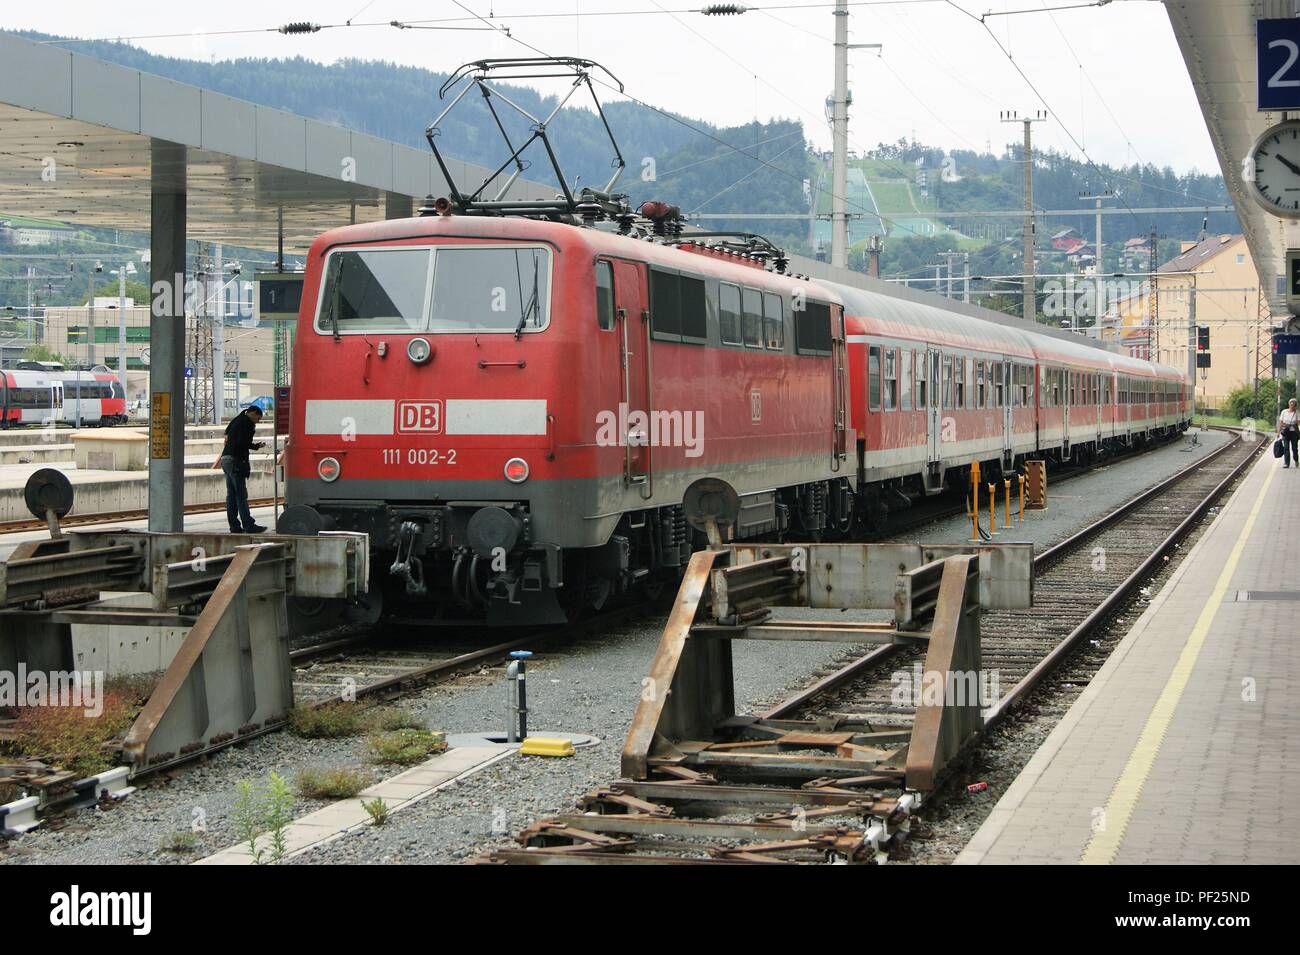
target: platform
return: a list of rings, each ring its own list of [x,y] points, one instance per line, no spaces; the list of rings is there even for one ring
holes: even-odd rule
[[[1300,804],[1289,797],[1300,784],[1300,472],[1286,469],[1266,453],[1247,473],[1230,500],[1009,789],[957,860],[958,864],[1059,863],[1063,864],[1300,863]]]

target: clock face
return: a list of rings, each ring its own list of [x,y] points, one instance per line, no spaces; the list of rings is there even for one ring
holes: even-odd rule
[[[1254,178],[1251,184],[1251,192],[1257,202],[1276,215],[1288,218],[1300,218],[1300,121],[1291,120],[1272,127],[1257,140],[1251,154],[1254,167]]]

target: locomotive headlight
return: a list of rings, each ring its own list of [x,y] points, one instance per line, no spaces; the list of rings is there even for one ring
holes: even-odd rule
[[[414,338],[408,344],[406,350],[408,358],[415,364],[422,364],[427,362],[432,356],[432,347],[427,339],[420,338]]]
[[[321,479],[326,482],[332,482],[338,479],[341,473],[341,467],[337,459],[333,457],[323,457],[318,464],[318,474]]]
[[[529,467],[526,461],[521,458],[515,457],[507,461],[504,468],[504,475],[507,480],[513,483],[519,484],[524,482],[529,477]]]

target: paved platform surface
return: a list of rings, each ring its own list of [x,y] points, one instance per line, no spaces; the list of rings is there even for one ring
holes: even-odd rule
[[[956,864],[1056,863],[1065,864],[1137,864],[1300,863],[1300,724],[1300,468],[1285,469],[1266,451],[1186,558],[1016,780],[959,857]]]
[[[479,747],[459,747],[451,749],[395,776],[369,787],[354,798],[337,801],[295,820],[284,833],[285,857],[290,858],[322,846],[372,823],[362,802],[381,797],[390,812],[396,812],[409,807],[433,795],[453,782],[515,753],[514,748],[488,745]],[[252,865],[255,861],[250,846],[242,842],[198,861],[195,865]],[[269,850],[270,836],[258,836],[258,849]]]

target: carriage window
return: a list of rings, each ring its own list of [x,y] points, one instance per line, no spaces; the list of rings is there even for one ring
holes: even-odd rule
[[[783,301],[780,295],[773,293],[763,293],[764,315],[764,329],[767,348],[779,351],[784,350],[784,314]]]
[[[876,411],[880,410],[881,395],[880,376],[880,348],[876,346],[870,346],[868,360],[868,404],[869,410]]]
[[[976,408],[983,408],[985,405],[986,395],[985,372],[985,363],[982,359],[975,362],[975,379],[976,401]]]
[[[748,347],[763,348],[763,328],[762,295],[757,289],[743,288],[742,293],[742,303],[743,307],[742,328],[744,339],[744,344]]]
[[[615,306],[612,264],[600,260],[596,265],[595,273],[596,281],[596,308],[599,329],[610,330],[614,327],[615,317]]]
[[[741,345],[740,331],[740,290],[738,286],[723,283],[719,286],[720,330],[721,341],[725,344]]]
[[[885,410],[894,410],[897,406],[897,398],[898,392],[896,350],[891,348],[884,352],[884,390],[883,401]]]
[[[966,377],[965,372],[967,360],[963,358],[957,358],[954,368],[954,400],[956,408],[961,409],[965,407],[966,401],[966,391],[965,387]]]
[[[823,303],[806,301],[803,309],[794,312],[796,349],[799,354],[830,355],[832,346],[831,321],[831,307]]]
[[[898,364],[899,372],[899,406],[901,410],[908,411],[912,409],[912,352],[908,350],[900,350]]]
[[[927,399],[926,356],[924,352],[915,352],[915,380],[916,384],[915,397],[915,406],[918,410],[926,408]]]
[[[994,362],[992,365],[992,376],[994,399],[994,405],[999,408],[1004,406],[1004,393],[1003,362]]]
[[[942,407],[947,409],[952,407],[952,392],[953,362],[951,356],[944,356],[942,360]]]

